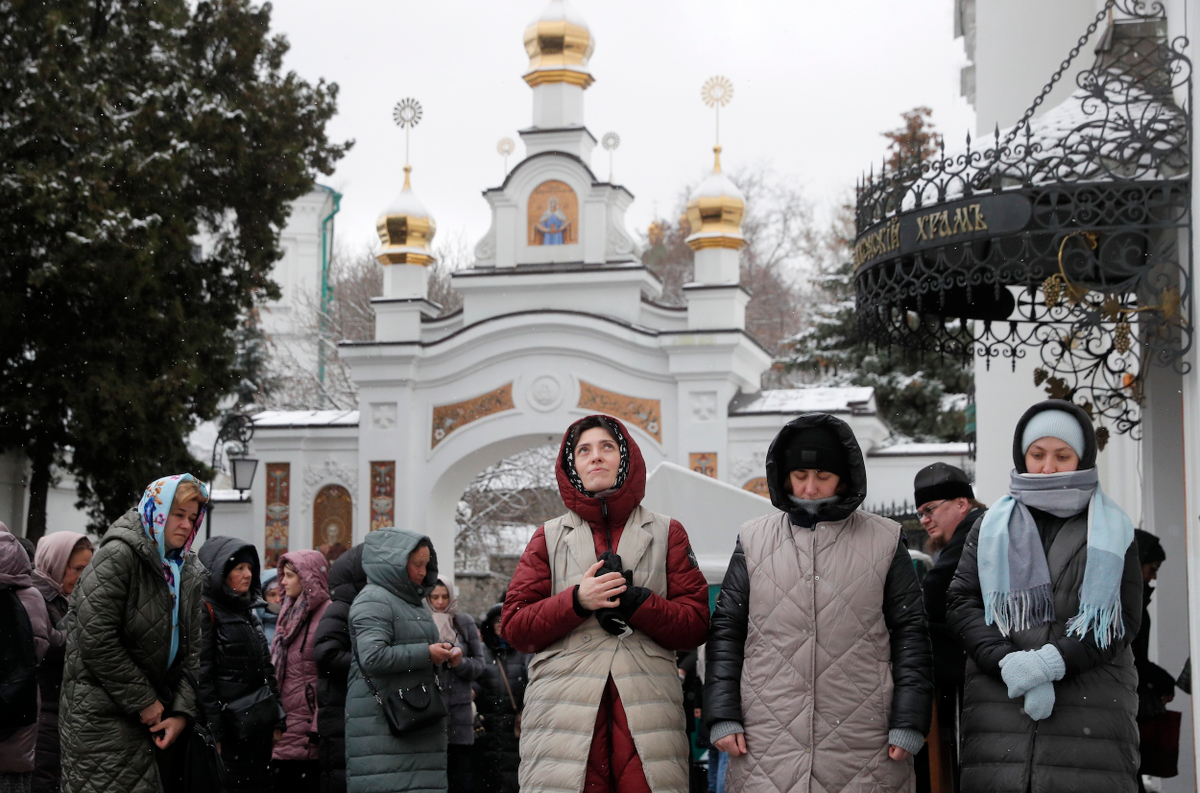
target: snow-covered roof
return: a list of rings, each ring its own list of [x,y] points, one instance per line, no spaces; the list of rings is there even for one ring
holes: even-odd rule
[[[388,206],[384,214],[390,216],[406,216],[416,218],[429,218],[430,214],[424,205],[408,185],[406,179],[406,185],[395,199]]]
[[[873,387],[815,387],[807,388],[767,390],[752,395],[738,395],[731,405],[730,415],[771,414],[799,414],[812,412],[870,414],[875,412]]]
[[[576,26],[586,28],[587,24],[582,15],[566,0],[552,0],[530,24],[533,25],[539,22],[552,22],[563,21]]]
[[[256,429],[326,426],[338,426],[353,427],[359,424],[360,412],[356,410],[300,410],[298,411],[263,411],[252,416]]]
[[[877,448],[869,452],[868,456],[875,457],[881,457],[894,456],[898,457],[907,456],[963,456],[969,454],[969,444],[964,442],[949,442],[947,443],[903,443],[881,448]]]
[[[690,196],[690,200],[696,200],[702,198],[718,198],[724,196],[733,197],[744,202],[745,198],[743,193],[731,179],[723,172],[719,170],[714,170],[701,182]]]

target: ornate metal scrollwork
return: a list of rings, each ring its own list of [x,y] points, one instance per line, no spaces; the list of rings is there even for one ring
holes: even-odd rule
[[[996,128],[991,147],[980,149],[968,135],[965,147],[898,170],[887,168],[862,180],[857,191],[855,263],[859,333],[881,345],[906,347],[930,354],[1010,360],[1013,366],[1035,348],[1040,358],[1037,381],[1057,396],[1075,400],[1119,431],[1137,435],[1144,370],[1151,362],[1184,370],[1183,356],[1192,344],[1191,270],[1187,251],[1191,235],[1190,164],[1191,62],[1183,53],[1187,39],[1167,41],[1165,13],[1160,3],[1110,0],[1019,123],[1005,134]],[[1106,16],[1110,17],[1093,65],[1076,76],[1077,89],[1067,101],[1033,121],[1032,114]],[[1111,19],[1114,9],[1126,18]]]

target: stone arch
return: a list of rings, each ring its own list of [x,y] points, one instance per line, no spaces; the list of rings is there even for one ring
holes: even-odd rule
[[[353,543],[353,504],[350,491],[341,485],[331,483],[321,488],[315,496],[312,509],[313,523],[313,548],[320,551],[331,562],[351,547]]]

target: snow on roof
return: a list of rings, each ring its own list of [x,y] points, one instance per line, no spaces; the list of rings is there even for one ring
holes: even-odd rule
[[[300,410],[298,411],[263,411],[252,416],[256,429],[324,426],[343,426],[350,427],[359,425],[359,410]]]
[[[969,454],[969,444],[964,442],[951,442],[947,443],[902,443],[870,451],[867,455],[872,457],[889,456],[964,456]]]
[[[587,23],[581,14],[566,0],[552,0],[530,24],[536,24],[543,21],[552,22],[563,20],[570,24],[580,27],[587,28]]]
[[[409,186],[405,186],[384,212],[385,215],[392,216],[402,215],[417,218],[430,218],[430,213]]]
[[[813,412],[838,413],[874,413],[875,407],[873,403],[874,391],[873,387],[816,387],[808,388],[768,390],[749,395],[738,395],[730,408],[730,415],[769,414],[799,414]]]

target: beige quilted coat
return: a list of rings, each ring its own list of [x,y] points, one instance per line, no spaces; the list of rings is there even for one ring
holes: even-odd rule
[[[593,618],[534,657],[529,666],[529,680],[522,717],[520,787],[523,792],[558,791],[581,791],[599,703],[610,674],[617,688],[647,781],[653,793],[688,793],[687,743],[682,694],[674,653],[638,631],[623,639],[607,634]],[[666,551],[670,519],[639,507],[630,514],[616,551],[634,574],[634,583],[667,597]],[[577,585],[596,558],[591,530],[585,519],[570,511],[566,516],[545,523],[554,595]]]
[[[749,623],[741,683],[741,697],[748,754],[729,760],[729,787],[738,793],[807,793],[913,791],[913,763],[891,761],[887,755],[889,716],[893,687],[889,633],[881,606],[886,578],[897,549],[900,527],[895,522],[858,510],[842,521],[818,523],[815,529],[793,526],[785,512],[766,516],[742,526],[740,537],[750,584]]]

